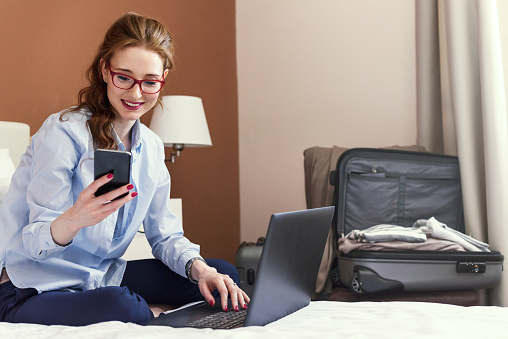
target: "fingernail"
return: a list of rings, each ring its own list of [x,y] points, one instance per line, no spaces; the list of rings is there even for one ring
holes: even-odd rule
[[[239,311],[239,308],[237,304],[235,307],[236,312],[237,311]]]
[[[209,303],[213,308],[214,305],[214,300],[210,300]]]
[[[133,192],[131,195],[133,197],[135,197],[139,194],[137,192]]]
[[[135,187],[131,184],[130,183],[127,187],[128,190],[130,190],[134,188]]]
[[[113,176],[112,172],[111,174],[110,172],[107,176],[108,179],[111,179]]]
[[[226,311],[228,311],[228,307],[226,306],[224,309],[224,311],[228,312]]]
[[[244,309],[247,309],[248,307],[248,305],[246,304],[244,304]]]

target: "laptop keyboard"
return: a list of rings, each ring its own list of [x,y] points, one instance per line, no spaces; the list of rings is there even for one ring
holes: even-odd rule
[[[239,311],[219,312],[213,314],[200,319],[194,321],[188,324],[189,327],[203,328],[222,329],[228,329],[237,327],[243,324],[246,318],[247,310],[243,309]]]

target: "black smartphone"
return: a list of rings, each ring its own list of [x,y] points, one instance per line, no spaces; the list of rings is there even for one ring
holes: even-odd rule
[[[94,153],[94,176],[95,180],[107,174],[112,173],[113,175],[113,179],[101,187],[95,192],[95,196],[99,196],[124,185],[128,184],[130,181],[131,157],[131,153],[129,152],[115,150],[97,149]],[[121,198],[127,195],[129,193],[126,193],[114,199],[115,200]]]

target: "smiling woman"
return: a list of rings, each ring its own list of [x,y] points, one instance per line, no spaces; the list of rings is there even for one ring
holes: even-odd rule
[[[5,240],[0,249],[0,321],[47,324],[82,325],[111,320],[139,323],[154,317],[147,303],[178,305],[204,299],[213,305],[216,297],[220,297],[222,309],[227,310],[228,295],[234,309],[246,308],[250,298],[238,287],[239,277],[234,266],[223,260],[202,258],[197,246],[184,237],[181,221],[170,209],[171,178],[164,162],[164,147],[159,137],[140,122],[139,118],[159,103],[159,93],[173,61],[173,46],[170,34],[159,21],[128,12],[118,19],[108,30],[87,74],[90,85],[79,92],[79,105],[50,116],[35,135],[12,178],[13,184],[0,208],[0,232]],[[113,149],[131,153],[130,183],[98,196],[96,191],[115,177],[112,173],[94,178],[94,151],[100,148]],[[155,259],[127,262],[121,258],[142,224]]]

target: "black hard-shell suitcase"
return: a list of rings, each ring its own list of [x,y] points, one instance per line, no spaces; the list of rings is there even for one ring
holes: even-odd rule
[[[356,148],[344,152],[337,162],[337,167],[331,178],[332,183],[336,186],[334,228],[338,239],[353,230],[358,229],[362,230],[374,225],[387,224],[411,227],[416,220],[434,218],[450,227],[464,233],[464,223],[459,163],[457,157],[420,152],[379,149]],[[504,257],[499,252],[417,251],[377,251],[355,250],[347,254],[338,251],[338,267],[340,283],[350,287],[356,294],[397,291],[437,291],[482,289],[494,287],[501,278]]]
[[[235,256],[235,265],[240,277],[240,286],[247,295],[252,296],[254,285],[263,248],[265,237],[259,237],[256,243],[244,242],[239,246]]]

